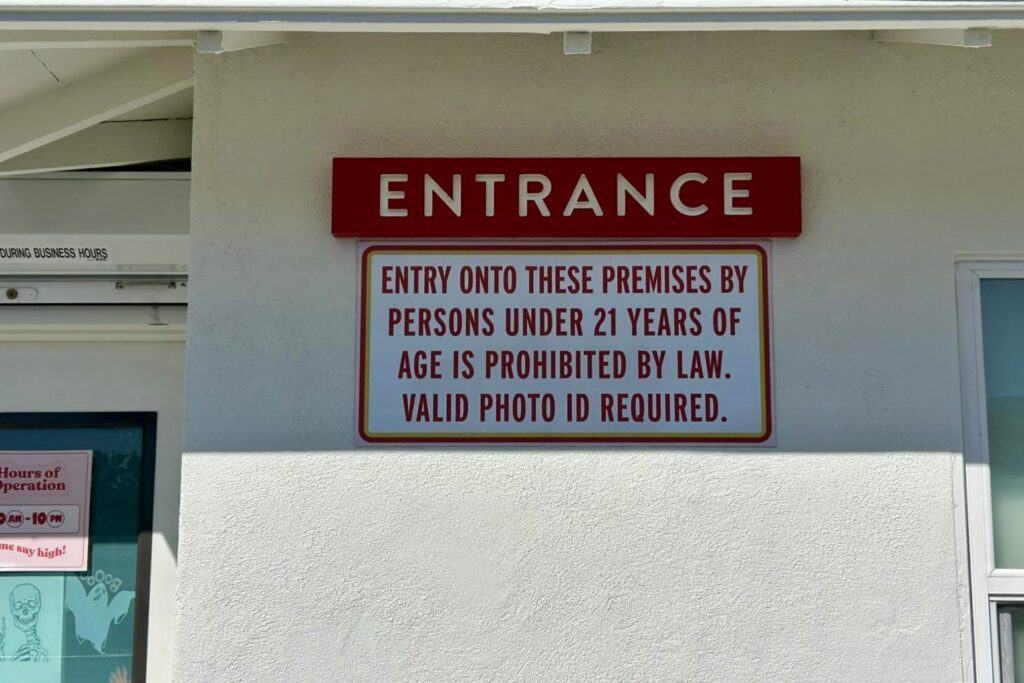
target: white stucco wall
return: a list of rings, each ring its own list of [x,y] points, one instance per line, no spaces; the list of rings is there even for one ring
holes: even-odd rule
[[[1024,250],[1020,192],[1023,91],[1017,86],[1024,36],[1006,32],[989,51],[872,43],[866,34],[745,34],[597,35],[591,57],[564,57],[559,36],[313,36],[282,46],[197,59],[189,337],[176,660],[178,681],[429,680],[959,681],[964,679],[967,620],[955,501],[962,449],[953,280],[954,257],[961,252]],[[345,155],[418,155],[798,155],[803,158],[805,235],[773,245],[774,339],[778,447],[764,450],[533,448],[392,451],[354,448],[357,246],[329,235],[330,158]]]

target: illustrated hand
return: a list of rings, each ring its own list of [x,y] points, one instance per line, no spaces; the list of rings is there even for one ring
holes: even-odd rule
[[[109,675],[109,683],[131,683],[127,670],[123,667],[119,667]]]

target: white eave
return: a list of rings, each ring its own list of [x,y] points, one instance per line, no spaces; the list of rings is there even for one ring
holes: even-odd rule
[[[0,30],[266,31],[379,32],[479,32],[544,33],[571,31],[837,30],[1024,28],[1024,1],[900,0],[819,0],[813,3],[781,0],[645,0],[563,0],[524,2],[520,0],[269,0],[81,0],[0,0]]]
[[[194,52],[210,55],[276,46],[294,39],[291,32],[562,33],[565,55],[590,55],[593,32],[776,30],[780,31],[868,30],[877,44],[897,43],[966,48],[990,47],[994,28],[1024,28],[1024,0],[1005,2],[949,0],[817,0],[812,4],[790,0],[385,0],[0,0],[0,178],[59,171],[141,166],[149,169],[180,168],[191,156]],[[921,49],[912,45],[885,46],[879,49]]]

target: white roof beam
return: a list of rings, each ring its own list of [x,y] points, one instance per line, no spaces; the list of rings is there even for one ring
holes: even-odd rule
[[[196,33],[187,31],[171,32],[139,31],[73,31],[29,30],[27,31],[0,31],[0,50],[35,50],[117,48],[150,48],[180,46],[189,48],[196,42]]]
[[[192,49],[162,48],[147,53],[133,60],[121,63],[101,73],[70,83],[0,112],[0,162],[8,160],[185,89],[193,86]]]
[[[199,31],[196,46],[197,52],[215,54],[268,46],[283,43],[289,38],[289,34],[285,32],[257,31]]]
[[[0,162],[0,177],[37,173],[123,166],[167,160],[189,158],[191,154],[192,120],[148,120],[144,121],[118,121],[102,123],[4,162]]]
[[[881,42],[898,42],[970,48],[990,47],[992,43],[991,30],[986,28],[971,28],[969,29],[927,29],[905,30],[881,30],[872,32],[873,40]]]

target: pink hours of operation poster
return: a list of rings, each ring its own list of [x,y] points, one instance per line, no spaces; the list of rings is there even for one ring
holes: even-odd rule
[[[88,536],[92,451],[0,451],[0,572],[31,571],[78,572],[88,568]]]

